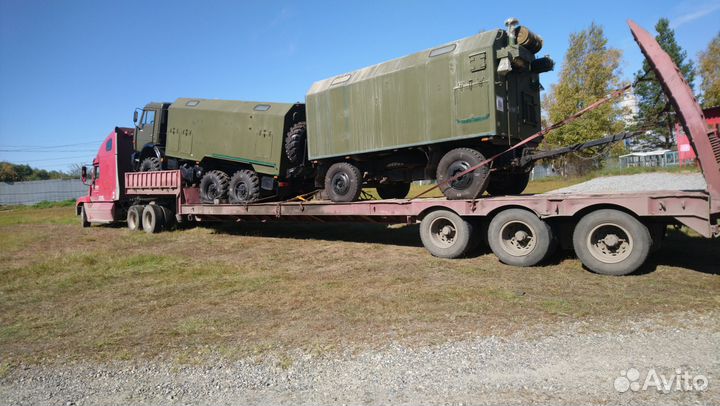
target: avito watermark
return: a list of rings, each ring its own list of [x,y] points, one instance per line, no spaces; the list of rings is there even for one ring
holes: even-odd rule
[[[674,370],[674,374],[666,375],[658,372],[653,368],[649,369],[643,380],[639,370],[635,368],[631,368],[622,371],[614,381],[614,387],[618,392],[623,393],[629,390],[634,392],[643,391],[650,389],[654,389],[663,393],[678,392],[705,391],[709,388],[709,380],[705,375],[699,374],[692,374],[679,368]]]

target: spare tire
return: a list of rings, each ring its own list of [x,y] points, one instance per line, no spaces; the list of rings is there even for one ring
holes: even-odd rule
[[[296,165],[300,164],[305,160],[306,152],[305,146],[307,137],[306,123],[305,121],[294,124],[288,132],[285,139],[285,150],[286,156],[291,164]]]

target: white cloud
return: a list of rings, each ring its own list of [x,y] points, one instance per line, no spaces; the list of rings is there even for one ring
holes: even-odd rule
[[[720,10],[720,3],[716,3],[699,7],[694,10],[681,15],[676,18],[672,19],[670,24],[671,28],[675,29],[683,25],[704,17],[715,12],[716,11]]]

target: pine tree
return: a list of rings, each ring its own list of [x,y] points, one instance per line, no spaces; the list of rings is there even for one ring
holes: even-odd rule
[[[649,135],[645,137],[651,145],[671,149],[673,142],[672,129],[676,120],[675,115],[668,101],[647,60],[644,60],[642,69],[635,74],[636,79],[644,77],[635,87],[635,93],[638,98],[639,106],[638,123],[640,127],[649,131]],[[668,18],[660,18],[655,27],[657,34],[655,38],[660,46],[671,58],[678,67],[692,89],[694,85],[695,72],[692,61],[687,58],[687,54],[676,41],[674,30],[670,28]]]
[[[569,40],[569,47],[564,60],[559,82],[551,87],[543,102],[549,123],[557,123],[604,96],[619,86],[618,70],[622,52],[607,46],[607,39],[601,26],[592,23],[587,29],[571,34]],[[551,132],[544,140],[549,147],[560,147],[590,140],[620,131],[623,125],[618,118],[618,108],[610,103],[588,113],[577,121]],[[582,172],[595,162],[586,161],[570,155],[559,161],[563,174],[568,174]]]
[[[698,73],[702,80],[700,87],[703,94],[703,107],[709,107],[720,106],[720,33],[718,33],[709,44],[707,49],[699,54],[699,62]]]

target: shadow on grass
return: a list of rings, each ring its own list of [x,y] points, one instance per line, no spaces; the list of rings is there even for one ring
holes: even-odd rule
[[[659,265],[678,267],[692,270],[698,272],[715,275],[720,275],[720,255],[718,251],[720,248],[720,241],[717,239],[705,238],[697,236],[689,236],[679,231],[669,230],[660,250],[651,254],[647,264],[648,268],[645,273],[654,271],[655,267]]]
[[[236,223],[208,224],[207,227],[213,229],[216,233],[246,236],[257,236],[273,238],[303,239],[369,243],[416,247],[422,247],[417,224],[397,226],[390,226],[383,224],[351,223],[340,222],[328,223],[284,222],[248,222],[246,223]]]

